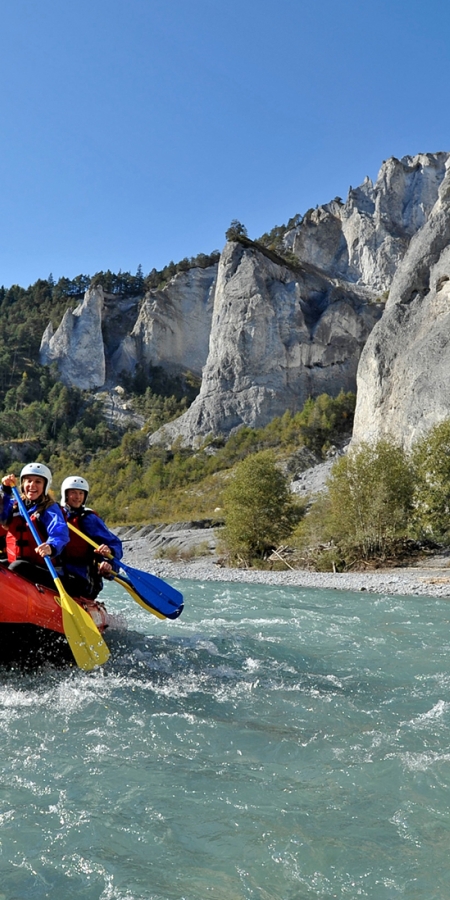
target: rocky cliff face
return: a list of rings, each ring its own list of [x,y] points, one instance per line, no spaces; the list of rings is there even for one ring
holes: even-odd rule
[[[350,188],[347,200],[344,204],[338,198],[331,203],[308,212],[298,227],[286,235],[285,241],[301,262],[313,262],[333,277],[339,276],[347,281],[367,285],[374,291],[382,292],[389,289],[392,279],[413,235],[424,225],[437,199],[438,191],[446,170],[447,152],[404,157],[401,161],[393,157],[383,164],[374,185],[368,177],[357,189]]]
[[[123,298],[104,293],[101,287],[87,291],[83,302],[73,311],[67,310],[55,334],[50,323],[41,340],[40,361],[44,364],[57,362],[62,383],[85,389],[92,389],[115,384],[121,372],[133,373],[137,366],[161,366],[173,374],[188,371],[200,376],[207,358],[217,264],[204,269],[195,268],[174,277],[166,287],[158,291],[151,291],[142,298]]]
[[[300,410],[308,396],[355,389],[356,369],[362,348],[381,311],[380,305],[369,301],[367,295],[328,277],[313,267],[303,267],[296,273],[289,268],[276,263],[253,247],[246,247],[239,243],[229,243],[222,253],[217,280],[208,359],[205,366],[200,394],[186,413],[154,436],[154,440],[174,441],[175,437],[192,446],[209,434],[228,433],[239,425],[262,426],[287,409]]]
[[[287,409],[300,410],[306,398],[325,392],[335,395],[341,390],[356,390],[356,373],[362,348],[382,311],[382,303],[413,236],[426,225],[445,175],[449,154],[437,153],[384,162],[375,185],[367,178],[361,188],[351,189],[346,203],[336,200],[307,214],[300,225],[285,236],[285,244],[299,260],[299,270],[277,265],[255,249],[236,244],[227,245],[220,261],[209,350],[200,393],[190,410],[152,439],[170,442],[177,438],[190,445],[201,441],[205,435],[229,431],[243,424],[260,427]]]
[[[391,431],[407,443],[448,411],[446,399],[448,267],[450,216],[447,169],[450,154],[438,152],[385,161],[374,185],[368,178],[360,187],[350,189],[346,202],[338,199],[307,213],[300,224],[285,235],[284,247],[292,253],[289,263],[248,241],[227,243],[218,266],[177,274],[164,289],[126,300],[90,290],[75,312],[67,312],[54,335],[49,327],[42,338],[41,361],[57,361],[63,382],[87,389],[114,385],[121,371],[133,372],[137,365],[163,367],[170,372],[203,373],[200,395],[188,411],[152,438],[170,443],[177,438],[189,446],[201,442],[206,435],[230,432],[243,424],[261,426],[287,409],[297,411],[309,396],[356,389],[356,374],[360,360],[355,440]]]
[[[102,315],[104,304],[103,288],[95,288],[86,292],[83,302],[74,311],[67,310],[60,325],[54,334],[51,323],[46,329],[42,339],[40,351],[40,362],[45,365],[57,361],[62,382],[86,390],[102,386],[105,380],[105,358],[102,334]]]
[[[144,299],[131,333],[125,337],[112,357],[112,369],[117,373],[124,370],[133,372],[138,363],[144,365],[159,365],[175,375],[188,370],[199,376],[207,359],[217,265],[205,269],[195,268],[176,276],[164,290],[150,292]]]
[[[437,199],[426,222],[413,237],[393,280],[389,299],[383,317],[373,330],[363,351],[358,372],[357,403],[353,441],[374,440],[390,434],[407,449],[432,427],[450,415],[450,167],[440,187]]]

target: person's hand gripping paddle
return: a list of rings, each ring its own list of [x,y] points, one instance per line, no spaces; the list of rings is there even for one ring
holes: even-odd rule
[[[122,578],[112,571],[112,577],[126,589],[141,606],[158,617],[175,619],[180,615],[183,609],[183,595],[176,589],[157,576],[135,569],[119,560],[115,560],[116,564],[126,573],[127,578]],[[99,545],[69,522],[69,528],[98,550]],[[109,562],[114,557],[108,556]]]

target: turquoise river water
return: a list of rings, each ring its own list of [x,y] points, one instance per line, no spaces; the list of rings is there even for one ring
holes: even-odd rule
[[[310,900],[314,898],[448,900],[450,889],[450,602],[441,600],[254,585],[184,581],[176,584],[185,593],[185,612],[176,622],[159,622],[114,585],[105,591],[109,611],[127,617],[128,629],[107,632],[112,658],[102,670],[91,673],[49,667],[36,672],[0,671],[1,765],[0,816],[0,900]]]

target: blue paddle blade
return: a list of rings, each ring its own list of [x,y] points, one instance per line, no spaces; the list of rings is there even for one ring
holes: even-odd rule
[[[171,619],[175,619],[181,614],[184,604],[181,592],[174,588],[162,579],[154,575],[135,569],[121,561],[117,563],[126,573],[131,584],[139,595],[149,606],[158,611],[166,617]]]

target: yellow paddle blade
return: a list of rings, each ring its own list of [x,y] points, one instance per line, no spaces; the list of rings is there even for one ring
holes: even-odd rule
[[[64,632],[78,667],[84,670],[90,670],[105,663],[110,656],[110,652],[97,627],[91,617],[65,590],[59,578],[54,580],[61,599],[62,616]]]

